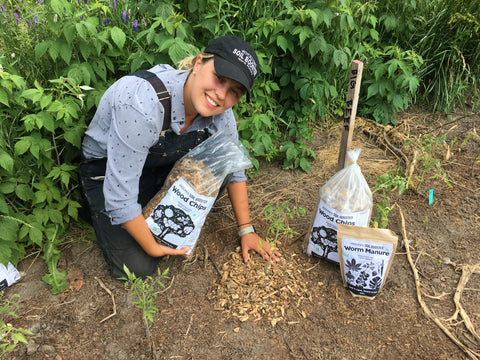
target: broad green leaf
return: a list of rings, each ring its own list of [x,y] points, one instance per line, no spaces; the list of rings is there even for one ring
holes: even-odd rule
[[[14,161],[12,157],[9,154],[4,151],[0,149],[0,166],[5,169],[8,173],[12,174],[13,172]]]
[[[97,59],[92,65],[93,69],[94,69],[95,73],[97,73],[103,81],[106,81],[107,75],[107,71],[105,63],[105,61],[101,59]]]
[[[36,227],[40,225],[35,224],[35,227],[32,223],[32,228],[31,226],[28,230],[28,234],[30,238],[31,241],[35,244],[41,247],[42,247],[43,243],[43,235],[41,231]]]
[[[21,342],[26,344],[28,343],[25,337],[22,333],[16,332],[11,335],[11,339],[15,342]]]
[[[333,54],[333,60],[335,65],[339,67],[339,66],[346,67],[347,65],[348,60],[347,56],[343,50],[337,49],[336,49]]]
[[[285,52],[287,52],[288,46],[288,42],[286,38],[284,36],[280,35],[277,38],[277,45]]]
[[[54,61],[57,59],[60,52],[60,47],[59,43],[55,42],[51,42],[48,51],[50,56]]]
[[[16,156],[24,154],[29,149],[31,145],[31,141],[29,137],[25,137],[14,144],[14,153]]]
[[[86,28],[84,24],[84,22],[80,22],[75,24],[76,30],[79,35],[82,39],[86,41],[87,39],[87,33]]]
[[[389,77],[393,77],[393,75],[396,71],[398,69],[399,61],[395,59],[394,59],[390,61],[390,65],[388,67],[388,73]]]
[[[68,288],[68,281],[64,278],[66,278],[66,271],[61,272],[57,269],[56,265],[55,268],[49,271],[51,272],[47,274],[42,277],[43,281],[51,286],[51,293],[55,295],[56,294],[58,294],[62,292]]]
[[[301,158],[300,163],[300,168],[308,174],[311,168],[311,163],[305,158]]]
[[[81,41],[78,45],[80,52],[84,60],[87,61],[89,60],[90,56],[93,52],[92,45],[85,41]]]
[[[26,201],[30,201],[34,199],[34,194],[30,186],[24,184],[20,184],[16,187],[15,191],[16,195],[22,200],[28,202]]]
[[[367,94],[367,99],[368,99],[377,95],[378,93],[378,85],[376,82],[368,87]]]
[[[19,229],[19,224],[16,220],[16,219],[4,216],[0,216],[0,224],[2,231],[0,231],[0,239],[13,242],[17,241],[17,233]]]
[[[37,89],[26,89],[21,93],[21,97],[31,100],[33,102],[39,101],[41,98],[43,94],[43,92]]]
[[[9,264],[7,263],[11,261],[11,257],[12,251],[11,252],[10,242],[13,246],[15,244],[12,240],[12,242],[3,241],[1,235],[0,236],[0,263],[3,264]],[[0,224],[2,224],[1,222],[0,220]]]
[[[67,43],[62,41],[59,46],[59,50],[61,58],[65,61],[65,62],[69,66],[72,55],[72,50],[73,50],[71,45]]]
[[[2,195],[0,195],[0,213],[7,214],[9,213],[9,206],[5,200],[4,196]]]
[[[6,91],[4,89],[0,88],[0,103],[2,103],[7,106],[9,106],[8,95]]]
[[[42,42],[41,42],[36,45],[35,48],[35,56],[36,60],[38,60],[45,54],[49,47],[51,42],[50,40]]]
[[[40,105],[42,110],[46,108],[51,103],[53,99],[53,95],[52,94],[49,94],[42,96],[40,100]]]
[[[64,13],[65,6],[62,0],[51,0],[51,2],[50,4],[52,9],[55,13],[59,15],[63,15]]]
[[[14,181],[3,181],[1,182],[0,183],[0,193],[5,194],[9,194],[14,192],[15,190],[16,185]]]
[[[63,223],[63,219],[62,214],[59,210],[51,208],[50,207],[48,211],[50,220],[54,223],[61,224]]]
[[[123,49],[126,40],[126,36],[124,32],[119,28],[115,26],[111,29],[111,37],[114,43],[121,49]]]
[[[73,39],[75,38],[77,33],[76,28],[76,26],[71,22],[69,22],[65,24],[63,28],[63,32],[66,40],[68,43],[68,44],[72,44]]]

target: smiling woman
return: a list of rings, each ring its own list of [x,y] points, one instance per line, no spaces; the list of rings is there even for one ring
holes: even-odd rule
[[[163,255],[185,255],[189,248],[175,249],[156,243],[142,214],[142,208],[160,189],[176,161],[211,135],[221,131],[228,137],[239,139],[232,108],[245,93],[250,101],[250,90],[258,73],[258,58],[250,44],[237,37],[225,36],[213,40],[206,48],[204,53],[189,59],[189,70],[177,70],[168,65],[158,65],[139,76],[125,76],[114,83],[105,93],[86,133],[82,146],[83,160],[79,167],[83,189],[88,203],[89,217],[95,229],[99,246],[115,277],[123,276],[124,265],[139,277],[150,276]],[[270,246],[257,235],[251,226],[246,186],[246,178],[243,170],[232,173],[225,182],[238,223],[244,260],[248,262],[248,251],[253,249],[272,261],[278,261],[280,254],[276,249],[273,255]]]

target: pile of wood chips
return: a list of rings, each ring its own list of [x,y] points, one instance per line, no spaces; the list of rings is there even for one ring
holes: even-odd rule
[[[223,264],[221,271],[222,277],[213,292],[212,299],[215,303],[216,309],[221,311],[229,317],[236,318],[241,321],[267,319],[274,326],[286,317],[286,310],[291,306],[301,316],[305,319],[306,315],[301,309],[302,303],[308,300],[312,301],[308,283],[301,280],[301,274],[305,269],[305,265],[297,262],[294,254],[290,256],[284,254],[279,262],[268,266],[267,275],[265,273],[267,262],[259,256],[250,256],[249,263],[244,263],[241,253],[240,246],[236,251],[229,254],[229,260]]]

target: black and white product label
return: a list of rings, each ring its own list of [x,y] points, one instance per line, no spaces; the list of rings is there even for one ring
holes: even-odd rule
[[[378,293],[385,279],[386,270],[392,254],[393,248],[392,244],[361,240],[353,238],[343,237],[342,242],[342,264],[347,288],[353,293],[366,296],[373,297]]]
[[[6,288],[7,286],[8,288],[8,284],[6,279],[2,279],[4,280],[0,281],[0,291]]]
[[[156,241],[173,248],[182,248],[186,246],[191,247],[187,254],[190,254],[197,240],[204,222],[214,203],[216,198],[200,195],[181,177],[170,187],[167,193],[153,211],[146,221]]]
[[[307,254],[317,256],[339,263],[337,243],[337,225],[340,224],[353,225],[367,227],[370,216],[370,210],[368,209],[360,212],[348,213],[342,213],[330,207],[322,200],[320,201],[317,212],[313,223],[307,248]]]

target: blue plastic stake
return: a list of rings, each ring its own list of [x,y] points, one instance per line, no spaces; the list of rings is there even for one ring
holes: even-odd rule
[[[431,205],[433,204],[433,196],[434,190],[432,189],[429,190],[429,195],[428,204]]]

